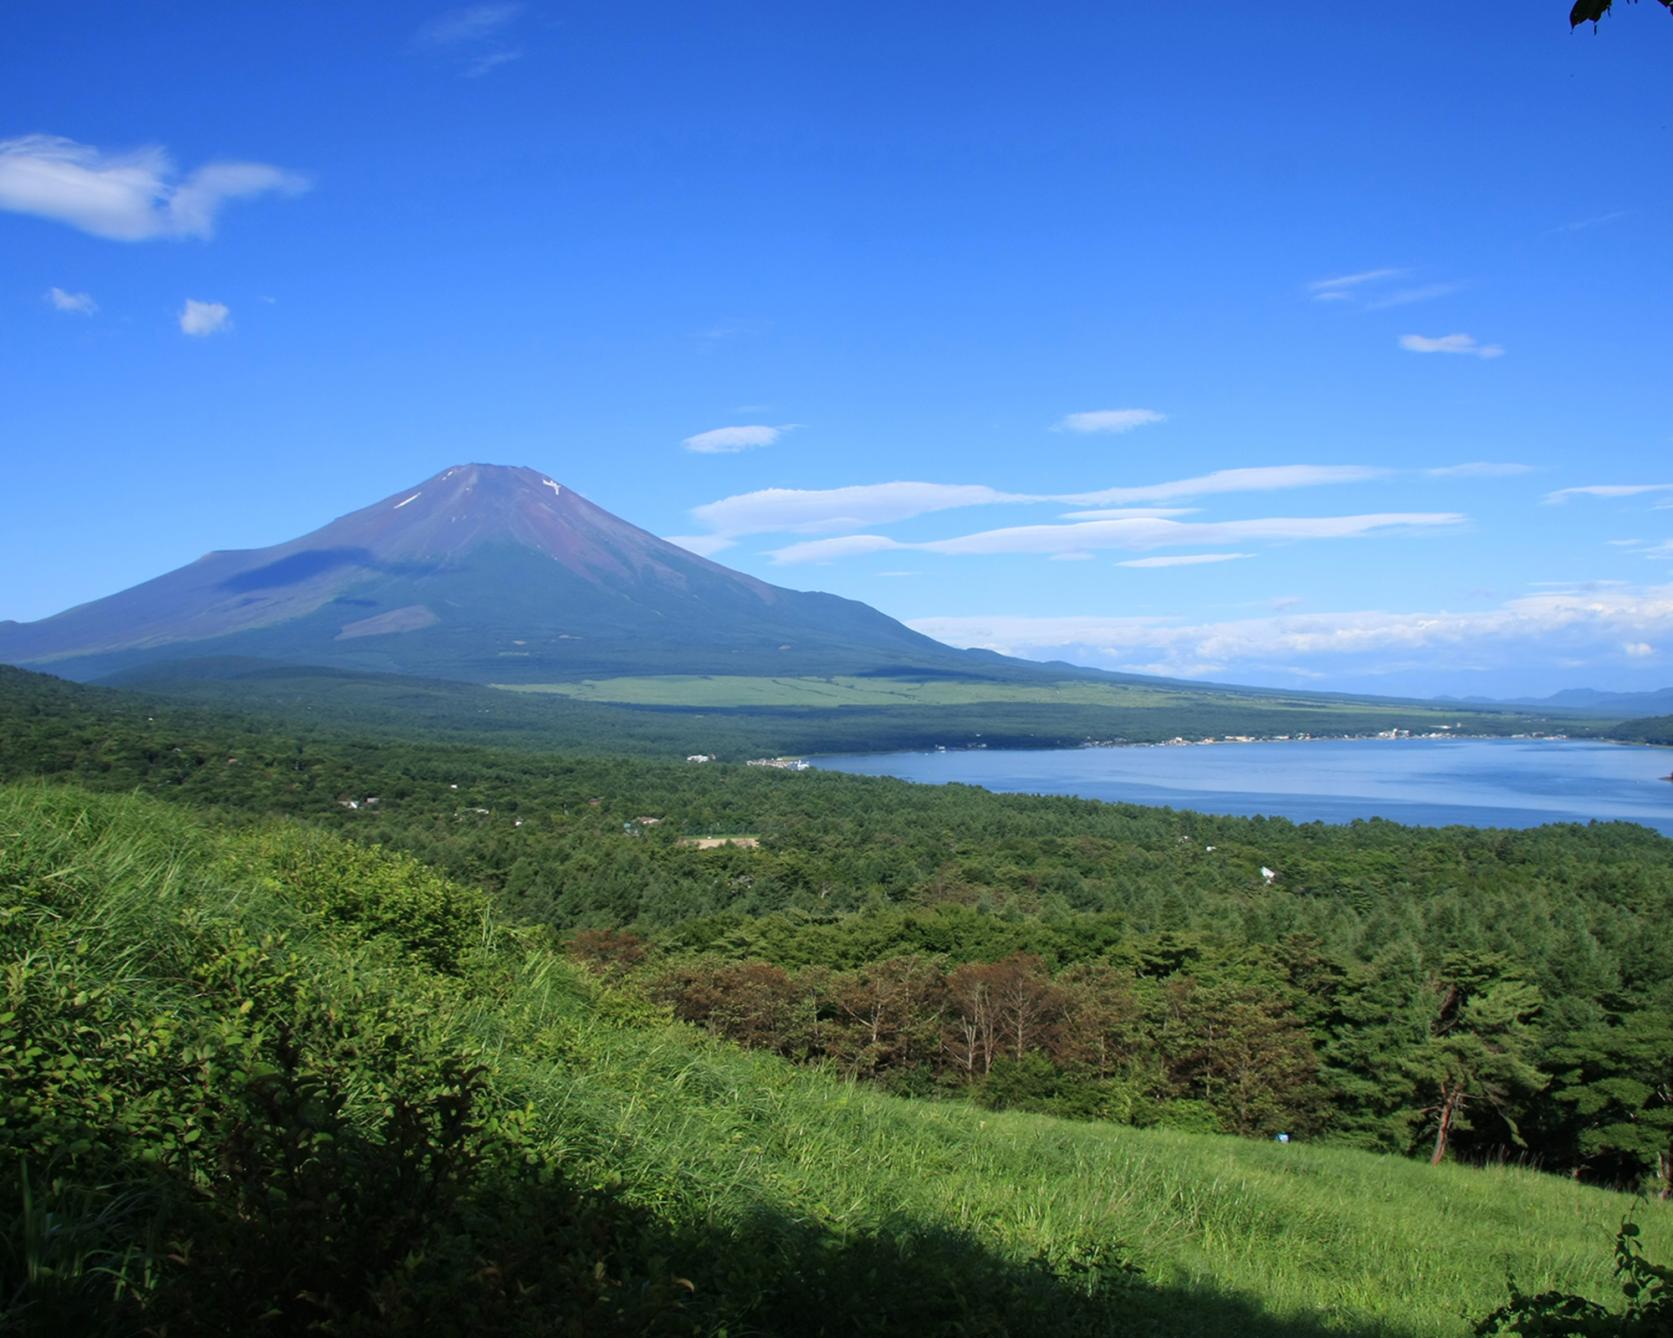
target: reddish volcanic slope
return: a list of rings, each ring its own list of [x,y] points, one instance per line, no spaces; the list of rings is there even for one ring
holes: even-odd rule
[[[84,679],[151,662],[226,655],[484,681],[527,681],[605,673],[804,673],[922,671],[987,674],[1004,661],[947,648],[854,601],[773,586],[692,554],[605,511],[548,476],[525,467],[458,465],[288,543],[257,550],[219,551],[151,581],[38,622],[0,624],[0,660]]]

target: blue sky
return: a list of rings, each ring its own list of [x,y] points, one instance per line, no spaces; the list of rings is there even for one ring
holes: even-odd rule
[[[955,643],[1227,681],[1394,692],[1515,693],[1673,684],[1673,378],[1665,370],[1673,299],[1673,20],[1648,4],[1571,35],[1562,3],[1490,0],[1445,15],[1409,6],[612,5],[13,5],[0,70],[0,537],[0,617],[35,619],[221,549],[277,543],[462,460],[533,465],[636,523],[768,580],[854,596]]]

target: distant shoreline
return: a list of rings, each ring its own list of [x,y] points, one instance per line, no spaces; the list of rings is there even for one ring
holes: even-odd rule
[[[1215,738],[1155,740],[1091,740],[1055,747],[1048,746],[975,743],[919,748],[852,749],[827,753],[807,752],[804,756],[815,763],[821,757],[854,757],[905,754],[931,756],[941,753],[990,752],[1074,752],[1101,749],[1136,749],[1222,746],[1235,747],[1249,744],[1371,742],[1405,743],[1451,741],[1503,742],[1520,741],[1590,743],[1673,751],[1673,745],[1610,737],[1536,733],[1496,734],[1448,732],[1416,734],[1374,734],[1242,736]]]

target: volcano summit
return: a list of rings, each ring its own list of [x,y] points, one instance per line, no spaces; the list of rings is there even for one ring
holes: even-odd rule
[[[469,463],[451,468],[290,542],[263,549],[222,551],[119,593],[29,624],[0,622],[0,660],[82,680],[163,662],[229,657],[485,682],[526,682],[616,674],[823,674],[888,673],[1032,676],[1041,670],[987,653],[949,649],[856,600],[777,587],[704,559],[614,516],[542,473],[526,468]]]

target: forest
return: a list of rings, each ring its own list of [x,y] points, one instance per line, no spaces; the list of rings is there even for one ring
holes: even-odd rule
[[[1382,821],[1305,825],[839,775],[355,737],[327,727],[297,736],[251,718],[89,689],[15,671],[4,675],[2,779],[42,776],[175,798],[245,822],[280,813],[394,851],[491,895],[501,914],[544,931],[613,985],[732,1041],[913,1096],[1132,1125],[1301,1138],[1428,1158],[1518,1162],[1615,1188],[1668,1192],[1673,1122],[1673,842],[1628,824],[1559,825],[1523,831],[1409,828]],[[739,834],[753,844],[697,848],[694,838]]]

